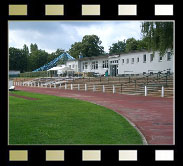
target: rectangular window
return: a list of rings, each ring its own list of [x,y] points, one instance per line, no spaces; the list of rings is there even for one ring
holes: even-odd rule
[[[92,64],[92,69],[98,69],[98,61],[93,61]]]
[[[150,54],[150,62],[152,62],[154,58],[154,54]]]
[[[137,64],[139,61],[139,56],[137,59]]]
[[[132,58],[131,61],[132,65],[134,62],[134,58]]]
[[[87,69],[88,65],[87,61],[86,63],[85,61],[85,69]]]
[[[97,70],[98,68],[98,61],[97,60],[95,65]]]
[[[143,57],[143,62],[146,63],[146,54],[144,54]]]
[[[104,60],[106,61],[103,61],[103,68],[108,68],[108,60]]]
[[[170,61],[171,59],[171,52],[167,52],[167,61]]]
[[[161,62],[163,57],[159,55],[159,61]]]
[[[92,62],[92,69],[95,69],[95,62]]]
[[[83,69],[87,69],[88,65],[88,62],[84,62],[83,65]]]
[[[129,59],[126,59],[126,63],[128,64],[129,63]]]
[[[124,59],[122,59],[122,64],[124,64]]]

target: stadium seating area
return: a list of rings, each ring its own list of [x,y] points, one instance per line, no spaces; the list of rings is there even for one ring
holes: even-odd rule
[[[112,93],[116,93],[132,95],[145,95],[145,85],[147,88],[147,96],[155,96],[160,97],[162,94],[162,85],[164,90],[163,97],[167,97],[172,98],[174,94],[174,83],[173,74],[167,73],[169,74],[165,74],[143,75],[135,76],[113,77],[88,77],[78,78],[74,77],[68,78],[62,77],[48,78],[24,79],[18,78],[14,79],[14,85],[17,86],[17,85],[26,86],[54,88],[68,89],[72,90],[89,91],[97,92]]]

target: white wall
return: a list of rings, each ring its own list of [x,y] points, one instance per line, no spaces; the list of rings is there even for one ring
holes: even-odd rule
[[[67,61],[66,66],[71,66],[71,69],[74,69],[75,71],[84,72],[93,72],[101,74],[105,74],[106,68],[103,68],[103,62],[104,60],[108,60],[109,64],[108,65],[109,68],[108,69],[109,75],[110,73],[110,65],[118,65],[118,74],[141,74],[144,72],[149,73],[151,72],[156,73],[159,71],[168,70],[166,69],[171,69],[171,72],[174,72],[174,55],[171,56],[171,60],[168,61],[167,58],[167,53],[162,57],[162,61],[159,61],[159,53],[157,52],[155,52],[154,56],[153,61],[150,61],[150,54],[152,54],[152,52],[142,51],[144,52],[129,53],[118,55],[102,57],[101,59],[97,58],[96,60],[85,60],[85,61],[81,59],[78,61],[79,60],[71,61]],[[92,69],[92,62],[94,61],[98,61],[98,69]],[[83,64],[84,62],[88,62],[87,69],[83,69]],[[146,61],[144,64],[143,59],[143,55],[146,54]],[[110,63],[110,61],[115,61],[118,60],[118,63]],[[127,65],[126,61],[127,57],[129,59],[129,63]],[[134,59],[134,63],[131,63],[132,59],[133,57]],[[139,62],[137,62],[137,58],[139,58]],[[122,59],[124,59],[124,63],[122,63]],[[74,64],[74,68],[73,66]]]
[[[81,61],[81,72],[93,72],[101,74],[105,74],[106,70],[106,68],[103,68],[103,62],[104,60],[108,60],[108,59],[107,55],[106,58],[99,59],[93,60]],[[96,61],[98,62],[98,69],[92,69],[92,62],[93,62]],[[87,69],[83,69],[83,64],[86,62],[88,62]]]
[[[150,54],[152,54],[152,52],[137,52],[139,53],[123,54],[120,56],[119,69],[119,74],[139,74],[145,72],[147,73],[152,72],[156,73],[159,71],[168,70],[166,69],[171,69],[171,72],[174,72],[173,60],[174,56],[172,54],[170,62],[167,59],[167,53],[162,57],[162,61],[159,61],[159,53],[157,52],[155,52],[154,56],[153,61],[150,61]],[[146,61],[144,64],[143,59],[143,55],[146,54]],[[129,58],[129,62],[127,65],[126,60],[128,58]],[[131,63],[132,59],[133,57],[134,59],[134,63]],[[137,62],[137,58],[139,58],[139,62]],[[124,59],[124,63],[122,63],[122,59]],[[132,72],[127,72],[130,71]]]
[[[9,88],[13,86],[13,80],[9,80]]]
[[[20,71],[10,70],[9,73],[9,75],[15,75],[20,74]]]
[[[68,61],[66,62],[66,66],[71,68],[72,69],[76,72],[78,72],[78,61],[76,60],[71,60],[73,61]]]

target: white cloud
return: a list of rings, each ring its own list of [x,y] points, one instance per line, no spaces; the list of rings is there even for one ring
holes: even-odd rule
[[[69,51],[70,46],[75,42],[81,41],[84,35],[90,35],[94,34],[98,36],[102,42],[101,46],[104,46],[105,51],[108,52],[109,46],[116,42],[120,40],[121,41],[128,38],[133,37],[140,40],[140,21],[86,21],[88,22],[83,21],[79,21],[71,22],[73,21],[61,22],[33,22],[25,22],[21,21],[17,22],[14,21],[9,23],[9,46],[12,47],[22,48],[24,44],[30,46],[31,43],[37,43],[38,47],[45,50],[49,52],[54,52],[57,48],[61,48]]]
[[[140,23],[138,22],[124,23],[126,22],[114,22],[116,23],[110,22],[105,22],[101,25],[93,25],[89,27],[79,27],[77,28],[77,32],[80,36],[89,35],[95,34],[95,35],[99,36],[105,49],[105,51],[108,51],[110,45],[111,46],[113,42],[114,43],[118,41],[122,41],[131,37],[133,37],[137,39],[140,39]]]

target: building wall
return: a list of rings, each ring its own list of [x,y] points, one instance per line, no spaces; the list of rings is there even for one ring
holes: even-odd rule
[[[20,75],[20,71],[12,70],[10,70],[9,73],[9,77],[19,77]]]
[[[92,72],[101,74],[105,74],[105,73],[107,69],[105,68],[103,68],[103,61],[108,60],[108,59],[107,55],[106,58],[99,59],[93,60],[91,60],[81,61],[81,72]],[[84,64],[87,63],[87,69],[86,69]],[[95,62],[98,62],[98,69],[97,67],[97,63]],[[84,69],[83,67],[84,65]]]
[[[71,68],[72,69],[76,72],[79,72],[78,62],[79,64],[78,60],[71,60],[73,61],[68,61],[66,62],[66,66]]]
[[[140,74],[153,72],[154,73],[165,70],[170,69],[170,72],[174,72],[174,57],[172,54],[170,60],[167,60],[167,53],[163,56],[161,61],[160,62],[160,57],[158,52],[155,52],[152,62],[150,59],[152,52],[143,51],[143,52],[128,53],[119,55],[108,56],[100,58],[96,58],[95,60],[86,60],[82,59],[73,61],[67,61],[66,66],[71,67],[71,69],[73,69],[78,72],[93,72],[101,74],[105,74],[106,70],[108,70],[110,76],[111,72],[112,73],[111,65],[117,65],[118,74]],[[98,68],[92,68],[92,62],[94,62],[95,61],[99,62],[98,63]],[[108,69],[107,68],[103,68],[103,61],[107,61],[108,59]],[[144,63],[144,55],[146,55],[146,60]],[[85,63],[87,63],[87,68],[85,67]],[[129,59],[129,63],[127,63],[127,59]],[[134,62],[132,62],[132,57],[134,60]],[[138,57],[139,61],[138,63],[137,59]],[[124,59],[124,64],[123,62]]]
[[[165,70],[170,69],[171,72],[174,72],[173,61],[173,57],[175,57],[171,55],[171,59],[169,60],[167,60],[167,53],[163,56],[161,62],[160,60],[160,56],[158,52],[155,52],[154,56],[153,61],[150,61],[150,54],[152,54],[152,52],[140,52],[138,53],[124,54],[120,56],[119,65],[119,74],[140,74],[144,72],[149,73],[151,72],[156,73],[159,71],[161,71]],[[144,55],[146,55],[146,62],[144,62]],[[134,58],[134,62],[132,64],[132,58]],[[127,59],[129,59],[129,63],[127,65]],[[137,62],[137,58],[139,58],[139,62]],[[124,59],[124,63],[123,64],[122,59]]]
[[[20,71],[12,70],[10,70],[9,73],[9,75],[16,75],[20,74]]]

